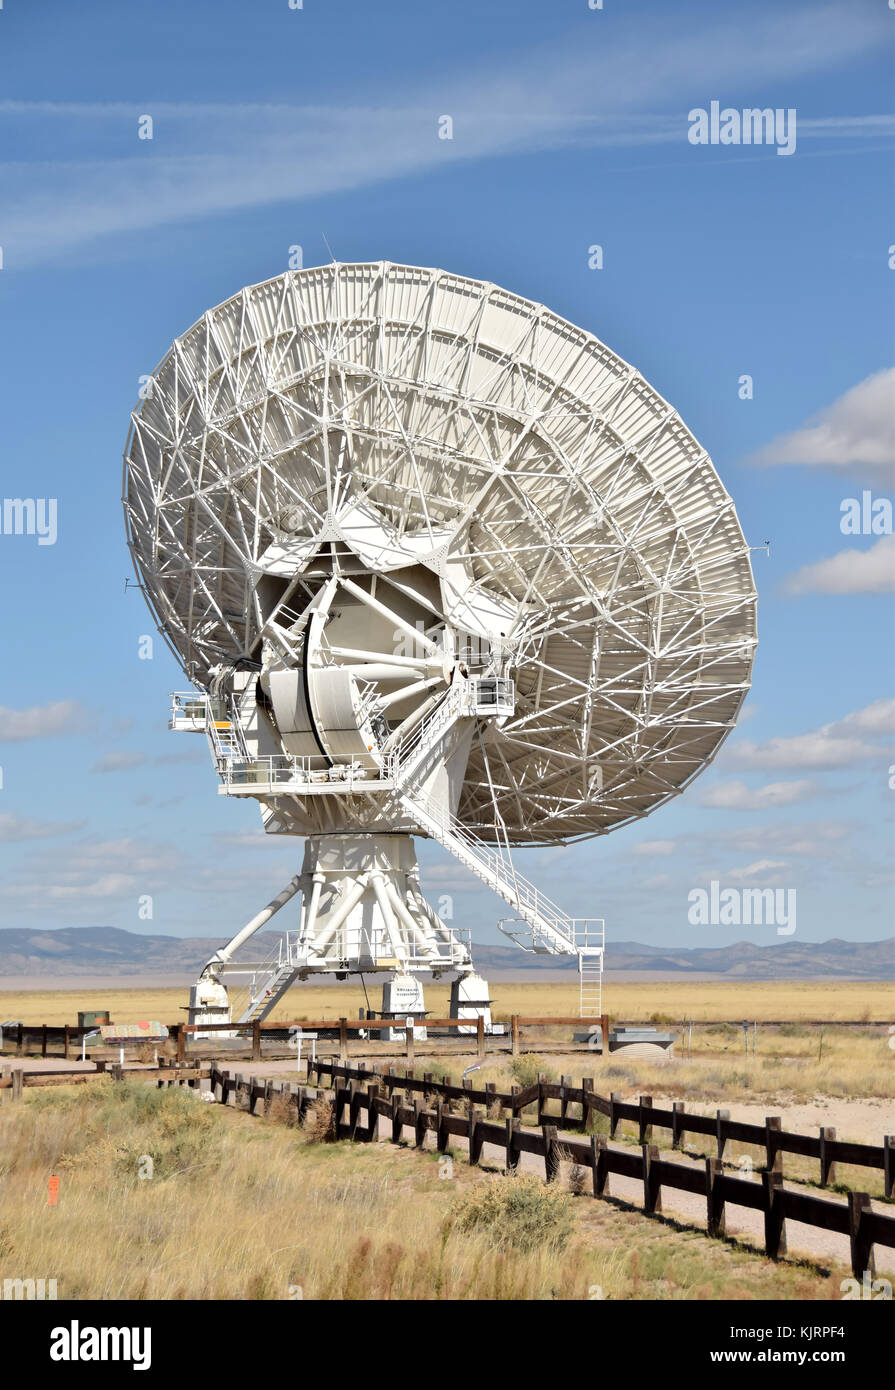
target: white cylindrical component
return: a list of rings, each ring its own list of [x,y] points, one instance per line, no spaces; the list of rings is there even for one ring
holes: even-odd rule
[[[302,940],[306,943],[312,942],[321,892],[325,877],[319,873],[315,873],[312,878],[312,890],[305,917]]]
[[[375,872],[371,875],[372,884],[384,923],[389,942],[394,955],[397,959],[402,960],[406,958],[407,952],[404,944],[395,930],[393,920],[395,915],[387,891],[387,886],[381,873]]]
[[[225,963],[244,942],[261,927],[291,899],[300,887],[300,877],[296,875],[281,893],[276,897],[233,937],[229,943],[217,953],[207,965],[212,966],[216,963]]]
[[[438,953],[433,949],[434,943],[427,939],[425,931],[415,920],[393,884],[390,882],[385,885],[386,894],[393,909],[398,918],[406,928],[415,947],[415,953],[427,957]]]
[[[322,955],[350,913],[364,895],[369,881],[369,874],[364,874],[357,881],[328,922],[324,933],[319,940],[313,943],[314,954]]]
[[[438,938],[451,944],[454,961],[465,962],[468,958],[468,954],[462,942],[455,938],[449,927],[442,920],[431,906],[423,894],[419,883],[415,876],[409,875],[408,880],[408,886],[419,908],[431,924]]]
[[[389,736],[382,747],[382,752],[388,752],[398,744],[419,723],[431,712],[442,697],[442,691],[437,691],[412,712],[403,721]]]
[[[428,667],[440,665],[442,660],[441,656],[427,656],[422,654],[418,657],[411,657],[387,653],[370,652],[363,649],[346,647],[338,645],[331,645],[326,649],[329,655],[343,658],[356,659],[367,664],[377,659],[387,661],[389,665],[418,670]]]
[[[370,681],[411,681],[417,676],[421,676],[425,668],[423,663],[410,667],[399,666],[393,663],[384,661],[378,662],[361,663],[351,662],[340,664],[340,669],[347,671],[357,679]]]
[[[436,676],[409,684],[388,695],[382,696],[377,703],[378,710],[382,711],[415,695],[419,694],[435,685],[444,685],[444,677],[440,674]]]

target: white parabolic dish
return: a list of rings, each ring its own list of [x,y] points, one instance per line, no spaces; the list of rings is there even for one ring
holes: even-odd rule
[[[208,312],[168,351],[134,417],[125,458],[125,508],[131,552],[157,620],[191,680],[203,687],[220,663],[260,663],[270,618],[305,611],[337,566],[428,635],[449,633],[464,651],[499,648],[516,690],[513,716],[485,724],[471,743],[455,818],[485,841],[494,838],[496,805],[511,843],[554,843],[602,833],[648,813],[684,787],[713,756],[734,723],[749,686],[756,636],[756,598],[748,549],[732,503],[709,458],[674,411],[635,370],[592,336],[542,307],[494,286],[441,271],[385,263],[329,265],[285,274],[247,289]],[[386,692],[395,671],[366,664]],[[365,647],[355,621],[351,648]]]

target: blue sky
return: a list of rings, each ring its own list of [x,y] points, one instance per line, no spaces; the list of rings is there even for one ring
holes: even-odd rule
[[[138,659],[139,638],[154,631],[140,593],[123,586],[129,567],[120,508],[121,454],[140,379],[204,309],[287,267],[290,246],[301,245],[306,265],[335,258],[432,264],[504,285],[594,332],[668,398],[710,453],[733,499],[755,552],[760,646],[745,715],[714,765],[682,796],[641,823],[569,850],[519,852],[520,867],[576,915],[605,915],[609,937],[678,945],[777,940],[774,928],[691,927],[687,892],[710,882],[797,890],[799,939],[873,939],[892,934],[893,553],[890,535],[842,535],[840,505],[846,497],[892,498],[893,442],[893,12],[880,0],[794,6],[624,3],[405,4],[270,0],[159,0],[150,7],[6,0],[0,13],[0,381],[2,497],[57,498],[57,542],[0,533],[0,572],[8,604],[0,638],[0,926],[106,925],[173,934],[229,935],[295,871],[302,845],[263,839],[254,809],[219,797],[203,743],[166,732],[166,695],[184,680],[159,639],[152,661]],[[797,150],[689,143],[688,113],[718,100],[722,107],[796,110]],[[453,894],[455,921],[494,941],[501,906],[435,847],[420,848],[430,895]],[[454,140],[436,138],[441,115],[452,115]],[[138,140],[138,118],[152,115],[153,140]],[[591,245],[603,247],[603,270],[588,268]],[[750,375],[754,398],[740,399],[739,378]],[[154,901],[151,921],[137,915],[144,894]]]

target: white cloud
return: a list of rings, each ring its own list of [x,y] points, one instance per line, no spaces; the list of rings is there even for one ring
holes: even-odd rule
[[[726,877],[736,882],[753,883],[757,881],[768,884],[779,882],[780,875],[777,871],[787,867],[786,861],[762,859],[743,867],[728,870]]]
[[[708,790],[701,800],[701,804],[708,807],[738,810],[760,810],[790,805],[807,800],[818,793],[814,783],[809,780],[783,781],[769,784],[758,788],[749,788],[743,781],[735,780],[718,784]]]
[[[118,751],[105,754],[92,766],[91,771],[101,773],[106,773],[118,771],[138,766],[144,764],[147,760],[145,755],[137,752]]]
[[[711,73],[711,90],[741,90],[753,100],[780,79],[827,70],[879,44],[881,19],[868,11],[845,14],[837,4],[753,16],[745,27],[737,16],[723,17],[684,34],[673,21],[653,22],[650,63],[644,63],[640,22],[620,22],[589,44],[563,38],[530,51],[513,51],[499,68],[490,55],[449,73],[431,72],[423,83],[383,94],[372,77],[365,92],[353,77],[324,107],[254,104],[217,105],[14,102],[0,104],[0,122],[28,120],[31,133],[45,138],[33,161],[0,164],[0,192],[5,208],[4,249],[7,268],[34,264],[105,237],[258,206],[316,198],[471,159],[564,147],[686,142],[686,109],[709,99],[704,74]],[[92,124],[101,137],[88,147],[116,153],[114,158],[69,162],[59,157],[58,122]],[[885,118],[858,116],[800,123],[800,135],[862,139],[886,132]],[[137,115],[152,114],[155,139],[137,144]],[[441,112],[453,115],[454,140],[438,140],[436,123]],[[120,133],[133,131],[134,157],[120,158]]]
[[[740,742],[731,748],[730,759],[742,766],[756,768],[836,769],[850,766],[880,754],[879,748],[866,740],[891,735],[895,730],[895,699],[884,699],[809,733],[787,737],[773,738],[760,743]]]
[[[175,846],[132,838],[115,840],[83,840],[68,847],[64,854],[36,851],[15,865],[3,886],[2,898],[11,906],[42,911],[51,903],[70,904],[72,914],[89,918],[95,910],[94,903],[115,900],[131,909],[135,929],[141,925],[137,916],[138,900],[141,895],[153,895],[169,889],[176,884],[184,859]]]
[[[86,721],[86,711],[77,701],[67,700],[19,709],[0,707],[0,741],[20,741],[77,732],[84,728]]]
[[[839,594],[882,593],[895,591],[895,535],[885,535],[867,550],[847,549],[829,558],[804,567],[791,576],[786,582],[785,588],[790,594],[818,593]]]
[[[83,822],[56,823],[36,820],[32,818],[19,816],[12,813],[0,814],[0,842],[12,843],[35,839],[49,838],[70,833],[82,827]]]
[[[644,856],[670,856],[675,850],[675,840],[652,840],[641,842],[633,847],[633,853]]]
[[[847,391],[796,431],[780,436],[754,456],[753,462],[764,465],[793,464],[847,470],[864,470],[889,476],[895,468],[895,367],[877,372]]]

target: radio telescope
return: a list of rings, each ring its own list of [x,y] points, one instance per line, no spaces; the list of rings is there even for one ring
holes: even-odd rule
[[[582,1013],[600,1013],[603,921],[571,918],[518,872],[512,848],[566,844],[640,819],[683,789],[716,754],[747,694],[756,639],[756,599],[748,550],[732,503],[706,454],[671,407],[629,366],[589,333],[499,287],[432,269],[376,263],[335,264],[282,275],[243,291],[207,313],[172,345],[134,412],[125,455],[124,504],[129,546],[148,603],[194,690],[174,696],[170,727],[207,734],[222,794],[256,799],[268,834],[307,837],[301,872],[208,962],[190,996],[192,1022],[263,1019],[295,980],[323,973],[382,972],[385,1016],[423,1015],[422,973],[452,976],[451,1017],[490,1021],[486,983],[475,973],[464,929],[438,916],[421,891],[412,836],[435,839],[509,904],[502,928],[523,949],[578,956]],[[268,961],[235,962],[236,949],[297,894],[301,910]],[[226,986],[237,974],[249,980],[238,999]]]

